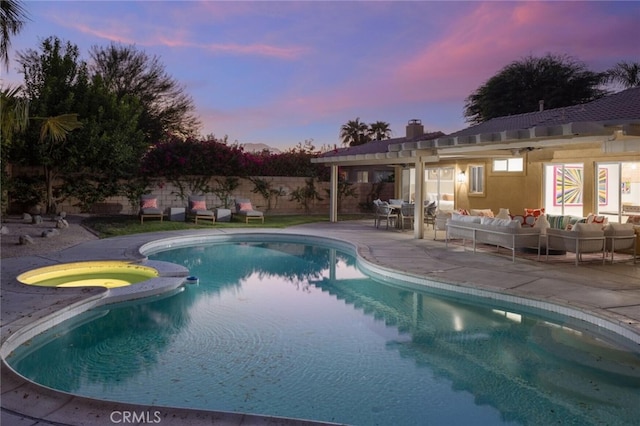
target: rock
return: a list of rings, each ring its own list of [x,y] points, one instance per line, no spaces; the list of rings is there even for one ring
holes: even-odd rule
[[[10,232],[9,228],[3,225],[0,229],[0,234],[4,235],[9,234],[10,234]]]
[[[23,222],[26,223],[32,223],[33,219],[31,215],[28,213],[24,213],[22,219]]]
[[[43,219],[41,215],[34,215],[32,218],[32,223],[35,224],[41,224],[43,221]]]
[[[23,235],[19,237],[19,244],[21,245],[34,244],[34,241],[32,237],[28,235]]]
[[[69,225],[65,218],[58,218],[56,222],[56,228],[61,229],[65,229],[69,227]]]
[[[42,232],[41,236],[45,238],[50,238],[59,235],[59,231],[56,229],[49,229],[47,230]]]
[[[38,215],[42,213],[42,206],[38,205],[36,205],[29,207],[28,212],[33,215]]]

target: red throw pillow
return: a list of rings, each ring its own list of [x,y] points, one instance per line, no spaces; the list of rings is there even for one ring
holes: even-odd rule
[[[531,215],[537,218],[540,215],[545,213],[545,208],[534,209],[528,208],[524,208],[525,216],[530,215]]]
[[[141,209],[147,209],[154,208],[158,208],[157,205],[157,199],[155,198],[151,198],[149,199],[145,199],[141,200],[141,206],[140,204]]]
[[[459,209],[458,212],[459,214],[464,215],[469,215],[469,211],[466,209]]]
[[[203,199],[203,201],[192,201],[191,204],[191,210],[206,210],[206,203]]]
[[[239,208],[239,211],[248,211],[252,210],[252,206],[250,202],[248,203],[240,203],[238,204]]]

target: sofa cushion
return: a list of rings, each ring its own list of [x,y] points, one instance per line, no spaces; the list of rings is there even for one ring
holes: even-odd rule
[[[572,226],[571,231],[574,232],[590,232],[603,231],[602,225],[597,223],[589,223],[591,224],[579,222]]]
[[[608,223],[604,228],[604,232],[605,236],[625,236],[630,235],[628,236],[634,235],[634,225],[631,223],[619,224],[621,223]]]
[[[481,217],[477,216],[463,215],[464,214],[454,213],[450,216],[453,221],[456,221],[468,223],[481,223]]]
[[[471,209],[469,213],[473,216],[483,216],[493,218],[494,214],[492,210],[488,209]]]

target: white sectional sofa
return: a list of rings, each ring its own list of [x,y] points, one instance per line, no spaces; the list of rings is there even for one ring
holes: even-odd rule
[[[477,243],[494,245],[498,248],[502,247],[511,250],[512,254],[512,261],[515,261],[515,251],[519,248],[536,248],[540,257],[540,234],[541,230],[538,228],[522,228],[520,222],[516,220],[490,218],[488,217],[460,215],[453,213],[447,224],[446,246],[450,239],[463,239],[463,247],[466,240],[472,241],[474,251],[475,253]]]

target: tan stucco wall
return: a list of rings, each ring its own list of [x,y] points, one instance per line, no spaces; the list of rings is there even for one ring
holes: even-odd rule
[[[477,159],[455,162],[456,172],[465,171],[467,175],[467,182],[461,183],[456,182],[456,208],[473,209],[490,209],[496,214],[500,208],[509,208],[512,214],[522,214],[524,208],[537,208],[542,207],[544,199],[543,176],[544,165],[556,163],[582,163],[584,168],[583,207],[583,217],[597,210],[596,183],[597,164],[603,162],[640,161],[640,153],[605,154],[599,146],[585,145],[562,151],[547,149],[533,150],[525,154],[525,171],[521,173],[492,173],[492,158]],[[485,165],[485,195],[468,195],[468,165]]]

